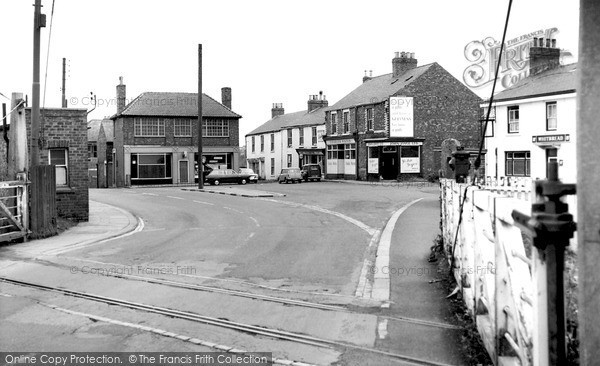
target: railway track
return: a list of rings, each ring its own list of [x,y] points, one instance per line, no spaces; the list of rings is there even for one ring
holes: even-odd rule
[[[372,348],[319,338],[301,334],[263,327],[256,326],[203,315],[192,312],[184,311],[134,302],[67,289],[33,283],[0,276],[0,282],[17,286],[31,288],[36,290],[56,293],[77,298],[140,311],[206,324],[254,335],[259,335],[276,339],[284,340],[320,348],[327,348],[352,349],[380,355],[417,365],[438,366],[448,366],[448,365],[404,355],[379,350]]]

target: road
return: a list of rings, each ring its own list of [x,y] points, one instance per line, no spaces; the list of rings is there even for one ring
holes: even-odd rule
[[[374,282],[365,265],[374,254],[388,220],[399,209],[413,203],[391,229],[390,268],[425,266],[428,246],[436,234],[437,186],[364,185],[322,182],[289,185],[263,184],[245,188],[279,193],[273,198],[247,198],[182,190],[175,187],[91,190],[90,199],[130,211],[143,222],[143,229],[124,237],[97,244],[50,253],[20,253],[17,246],[1,248],[0,275],[7,278],[99,297],[72,296],[13,283],[0,283],[1,319],[8,324],[19,324],[19,335],[0,332],[2,350],[24,349],[74,351],[131,351],[148,350],[192,351],[214,350],[215,344],[243,350],[272,352],[279,360],[294,360],[312,364],[401,365],[422,361],[426,364],[461,364],[461,358],[452,345],[458,331],[452,323],[452,317],[439,302],[445,294],[425,281],[434,275],[391,278],[389,301],[357,295],[358,284]],[[259,336],[249,326],[274,331]],[[398,228],[418,225],[420,235],[409,227],[404,231]],[[132,302],[153,308],[132,308]],[[112,298],[124,303],[111,303]]]

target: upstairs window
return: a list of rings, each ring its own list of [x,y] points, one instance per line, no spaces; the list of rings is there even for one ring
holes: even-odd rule
[[[299,146],[303,146],[304,144],[304,130],[301,126],[301,128],[299,128]]]
[[[344,134],[349,132],[349,112],[343,112],[343,128]]]
[[[251,150],[254,154],[255,150],[255,136],[252,136],[251,139]]]
[[[316,146],[317,144],[317,127],[312,127],[312,146]]]
[[[164,120],[156,118],[134,118],[134,137],[164,137],[165,133]]]
[[[331,113],[331,128],[332,134],[337,134],[337,114],[335,113]]]
[[[555,102],[550,102],[546,103],[546,129],[549,131],[553,131],[557,129],[557,103]]]
[[[373,108],[366,108],[366,128],[368,131],[372,131],[373,129]]]
[[[203,137],[229,137],[229,121],[225,120],[209,120],[207,121],[203,121]]]
[[[191,137],[192,135],[192,121],[189,119],[178,119],[174,120],[174,136],[177,137]]]
[[[517,106],[511,106],[513,107],[508,107],[508,133],[518,133],[519,131],[519,107]]]
[[[264,152],[264,135],[261,135],[260,138],[260,151],[263,152]]]
[[[292,147],[293,142],[292,135],[292,129],[288,129],[287,132],[288,147]]]
[[[270,147],[272,153],[275,149],[275,136],[274,134],[270,134]]]

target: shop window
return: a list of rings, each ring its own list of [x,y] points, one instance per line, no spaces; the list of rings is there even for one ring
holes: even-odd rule
[[[49,161],[50,165],[55,165],[56,177],[56,186],[68,186],[68,150],[65,148],[60,148],[58,149],[53,149],[49,150]]]
[[[172,154],[131,154],[131,179],[160,179],[171,178],[171,166]]]
[[[344,149],[344,158],[347,159],[356,159],[356,144],[352,143],[354,144],[347,144],[343,145]]]
[[[508,107],[508,132],[511,133],[518,133],[519,131],[519,107],[517,106],[511,106],[513,107]]]
[[[531,164],[529,151],[516,151],[512,152],[505,152],[505,176],[530,176],[530,164]]]
[[[553,131],[557,129],[557,103],[555,102],[550,102],[546,103],[546,129],[549,131]]]

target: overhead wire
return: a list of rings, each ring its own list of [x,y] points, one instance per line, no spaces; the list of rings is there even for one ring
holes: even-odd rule
[[[51,44],[52,29],[54,12],[55,4],[55,0],[53,0],[52,3],[49,31],[48,39],[47,54],[45,70],[44,83],[43,99],[41,117],[42,122],[41,125],[41,136],[44,136],[45,116],[44,117],[45,111],[45,105],[46,97],[47,83],[48,69]]]

